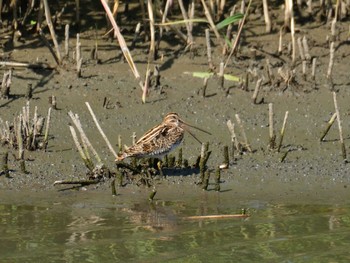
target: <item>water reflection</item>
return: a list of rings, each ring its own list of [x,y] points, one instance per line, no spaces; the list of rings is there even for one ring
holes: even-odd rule
[[[192,202],[170,201],[158,201],[151,203],[144,201],[128,204],[116,199],[96,200],[92,204],[91,200],[33,205],[18,205],[0,204],[0,253],[2,262],[46,261],[80,262],[84,261],[97,262],[165,262],[208,262],[213,261],[232,262],[345,262],[349,260],[348,251],[350,236],[350,205],[272,204],[253,200],[238,204],[232,204],[218,197],[213,198],[204,196]],[[186,220],[182,218],[193,215],[224,214],[238,213],[243,206],[249,209],[251,215],[249,219]]]

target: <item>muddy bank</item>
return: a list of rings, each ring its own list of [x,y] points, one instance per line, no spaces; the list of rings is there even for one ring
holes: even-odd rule
[[[235,156],[228,170],[223,171],[221,189],[228,196],[275,199],[284,198],[292,200],[313,197],[317,200],[342,199],[348,193],[349,167],[342,159],[336,124],[331,129],[324,142],[320,143],[319,138],[334,110],[333,99],[326,76],[329,58],[329,48],[327,39],[330,27],[314,22],[298,25],[297,37],[308,36],[311,57],[317,57],[316,79],[312,80],[310,64],[305,79],[302,75],[302,66],[299,58],[296,63],[294,81],[288,88],[277,72],[279,67],[291,65],[287,49],[290,35],[286,34],[282,56],[276,56],[279,34],[277,30],[270,34],[264,33],[263,17],[253,16],[246,25],[240,51],[228,67],[227,73],[244,78],[248,68],[264,78],[259,97],[260,104],[253,104],[251,99],[257,79],[250,79],[247,91],[241,89],[241,85],[234,82],[225,82],[225,90],[229,89],[229,93],[219,88],[217,80],[209,79],[205,98],[197,94],[204,81],[184,73],[208,70],[205,41],[201,30],[195,36],[196,52],[194,58],[183,52],[183,46],[167,41],[162,42],[160,48],[162,58],[155,62],[160,68],[162,91],[151,89],[145,105],[141,101],[141,91],[116,45],[103,39],[99,40],[99,64],[90,59],[84,59],[81,78],[77,78],[72,61],[67,61],[66,66],[56,71],[46,70],[14,69],[10,99],[0,101],[1,119],[10,121],[19,114],[26,101],[24,95],[28,84],[33,84],[34,94],[30,102],[32,112],[37,105],[39,114],[46,115],[49,106],[48,97],[54,95],[57,99],[57,110],[52,111],[51,130],[47,151],[25,152],[27,174],[20,173],[19,165],[10,154],[10,179],[0,175],[0,187],[1,191],[14,190],[28,190],[34,192],[61,190],[63,186],[52,186],[55,180],[86,179],[86,169],[74,145],[68,126],[71,122],[67,114],[70,110],[78,114],[87,134],[106,165],[114,170],[114,159],[97,130],[85,105],[85,101],[90,103],[103,129],[113,145],[117,148],[118,135],[122,136],[123,144],[130,145],[133,131],[139,137],[147,130],[160,122],[167,112],[176,112],[186,121],[211,132],[212,136],[196,133],[201,141],[209,141],[212,152],[208,165],[212,170],[223,162],[222,146],[230,144],[230,134],[226,125],[227,120],[235,121],[235,114],[239,114],[244,124],[253,152]],[[349,144],[349,60],[345,59],[350,53],[348,42],[348,26],[345,20],[336,24],[339,31],[333,75],[333,88],[337,91],[343,124],[345,144]],[[195,184],[199,177],[185,170],[182,175],[178,170],[175,177],[170,173],[167,179],[156,182],[159,198],[200,190]],[[33,62],[37,60],[53,63],[52,57],[48,50],[34,39],[28,37],[25,45],[18,45],[9,53],[11,60]],[[281,128],[285,112],[290,111],[281,153],[268,152],[268,103],[274,104],[276,132]],[[133,54],[137,67],[142,74],[146,71],[147,45],[139,41]],[[186,159],[193,163],[200,151],[200,145],[187,135],[182,147]],[[81,34],[83,57],[88,58],[94,43],[93,30],[86,28]],[[274,76],[280,84],[267,82],[266,59],[269,59]],[[87,187],[87,189],[109,191],[110,180],[97,185]],[[218,65],[221,59],[220,49],[213,49],[214,64]],[[148,191],[130,186],[119,190],[144,193]],[[277,21],[282,21],[281,12],[276,9]],[[280,161],[285,151],[289,151],[284,163]],[[110,102],[108,107],[102,107],[106,99]],[[132,28],[132,24],[124,23],[126,28]],[[71,39],[72,47],[75,39]],[[13,149],[11,153],[18,154]]]

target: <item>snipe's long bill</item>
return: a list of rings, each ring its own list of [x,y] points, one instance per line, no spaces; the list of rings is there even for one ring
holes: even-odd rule
[[[140,158],[147,157],[161,157],[167,154],[178,146],[183,140],[185,131],[187,132],[200,143],[201,143],[189,129],[191,127],[201,131],[205,133],[210,134],[210,133],[204,130],[186,123],[180,119],[177,113],[168,113],[164,118],[162,123],[154,127],[148,131],[133,145],[117,155],[116,161],[120,161],[126,158],[131,157],[136,157]]]

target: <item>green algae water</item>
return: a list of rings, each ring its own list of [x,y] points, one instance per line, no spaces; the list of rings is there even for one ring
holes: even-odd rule
[[[258,200],[234,200],[225,197],[225,193],[202,192],[185,200],[181,198],[157,199],[153,202],[147,201],[147,191],[125,201],[122,195],[114,197],[107,193],[78,192],[53,198],[43,196],[35,199],[25,198],[21,201],[11,203],[8,199],[0,203],[0,262],[350,262],[350,204],[330,204],[310,203],[306,200],[297,203],[269,202]],[[190,220],[186,217],[198,215],[237,214],[243,207],[250,214],[250,218]]]

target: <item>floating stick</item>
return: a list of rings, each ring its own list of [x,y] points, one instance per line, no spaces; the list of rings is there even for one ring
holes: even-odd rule
[[[337,113],[335,112],[330,119],[327,124],[327,126],[320,139],[320,141],[323,141],[328,132],[332,126],[334,122],[337,117]]]
[[[333,93],[333,97],[335,109],[337,117],[338,127],[339,131],[339,135],[341,146],[342,156],[344,161],[347,161],[347,157],[345,145],[343,137],[342,127],[342,123],[340,117],[340,113],[337,101],[336,93],[334,91]]]
[[[195,216],[190,216],[183,219],[192,220],[209,219],[221,219],[238,218],[246,218],[251,216],[247,214],[231,214],[227,215],[213,215]]]
[[[274,128],[274,116],[273,107],[273,103],[269,103],[269,138],[270,136],[269,143],[269,147],[270,149],[274,149],[275,148],[275,144],[276,136]]]
[[[287,111],[286,111],[282,127],[280,134],[280,139],[279,144],[277,150],[279,153],[282,145],[282,144],[285,132],[286,125],[289,112]]]

